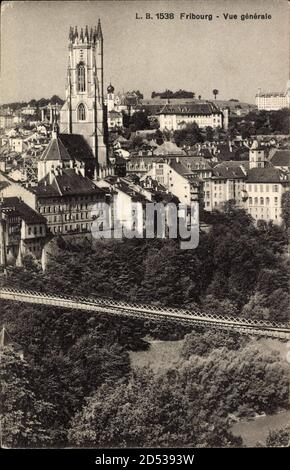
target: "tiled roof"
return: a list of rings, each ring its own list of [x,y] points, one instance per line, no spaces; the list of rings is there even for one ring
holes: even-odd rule
[[[111,119],[116,118],[121,118],[122,116],[122,114],[116,111],[113,110],[108,113],[108,114]]]
[[[180,161],[172,160],[170,163],[170,167],[172,168],[178,173],[183,176],[187,176],[192,174],[192,171],[189,169],[182,163]]]
[[[279,169],[272,167],[268,167],[264,168],[254,168],[249,170],[248,175],[247,182],[250,183],[276,183],[287,182],[288,180],[287,173]]]
[[[217,179],[240,179],[245,178],[246,180],[246,175],[245,173],[240,166],[236,165],[236,166],[217,165],[213,170],[212,178]]]
[[[14,214],[18,216],[22,219],[29,224],[45,224],[47,219],[34,210],[25,203],[20,199],[16,197],[8,197],[3,199],[3,209],[8,208],[13,210]]]
[[[85,177],[78,173],[73,169],[64,169],[55,172],[53,181],[49,185],[48,180],[49,176],[47,176],[40,181],[35,191],[38,196],[52,196],[77,195],[98,194],[102,194],[104,193],[103,189],[97,187],[89,178]]]
[[[59,138],[50,141],[49,145],[47,147],[41,157],[40,160],[50,160],[63,161],[67,161],[71,160],[71,158],[66,149]]]
[[[168,141],[165,141],[162,145],[158,146],[154,151],[154,155],[163,155],[174,154],[185,155],[185,154],[184,150],[180,149],[177,145],[172,142]]]
[[[205,103],[201,103],[195,102],[197,103],[188,103],[183,105],[171,104],[167,104],[160,110],[158,114],[173,114],[190,115],[188,114],[195,115],[202,115],[221,114],[220,110],[211,102]]]
[[[95,158],[90,147],[82,135],[74,134],[59,134],[56,139],[53,139],[45,150],[40,160],[76,160],[81,161]]]
[[[275,166],[289,166],[290,168],[290,151],[288,150],[276,150],[276,151],[272,156],[270,162]]]

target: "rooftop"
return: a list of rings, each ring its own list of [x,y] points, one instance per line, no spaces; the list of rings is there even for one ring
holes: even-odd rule
[[[268,167],[264,168],[254,168],[249,170],[248,175],[247,182],[250,183],[278,183],[287,182],[288,178],[287,173],[277,168],[271,167]]]
[[[202,103],[194,102],[196,103],[176,104],[167,104],[160,110],[158,114],[173,114],[190,115],[188,114],[195,115],[204,115],[219,114],[222,112],[214,104],[210,102],[206,103]]]
[[[275,152],[272,156],[270,160],[270,163],[275,166],[286,166],[290,167],[290,153],[289,149],[285,150],[276,150]]]
[[[59,134],[56,139],[53,139],[45,150],[40,160],[58,160],[62,161],[67,160],[76,160],[80,161],[95,158],[90,147],[82,135],[76,134]]]
[[[12,214],[18,216],[22,219],[29,224],[46,224],[46,218],[34,210],[25,203],[18,197],[8,197],[3,199],[3,203],[2,207],[5,209],[8,209],[14,213]]]
[[[49,175],[48,175],[40,181],[38,186],[34,189],[35,193],[39,196],[53,196],[76,195],[81,195],[104,194],[104,190],[98,187],[88,178],[75,171],[74,169],[62,169],[54,171],[53,179],[51,183],[49,183]]]

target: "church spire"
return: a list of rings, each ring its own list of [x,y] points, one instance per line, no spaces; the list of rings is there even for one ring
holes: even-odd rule
[[[102,40],[103,40],[103,35],[101,26],[101,22],[99,18],[97,28],[97,39]]]
[[[86,24],[85,31],[85,38],[87,41],[88,43],[89,41],[89,36],[88,27]]]
[[[59,128],[57,120],[56,110],[54,109],[52,109],[53,114],[52,131],[52,139],[56,139],[58,136],[59,132]]]
[[[73,29],[70,25],[69,34],[69,41],[72,42],[74,37]]]

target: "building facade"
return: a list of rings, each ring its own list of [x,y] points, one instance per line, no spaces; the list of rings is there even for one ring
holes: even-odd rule
[[[273,110],[277,110],[285,108],[289,108],[290,104],[290,81],[288,81],[286,91],[284,92],[274,92],[262,93],[260,88],[255,98],[256,104],[259,110],[266,110],[270,111]]]
[[[0,230],[1,230],[0,244],[1,260],[1,265],[12,264],[22,265],[23,256],[27,255],[31,255],[40,261],[44,247],[47,240],[47,222],[45,218],[26,204],[20,197],[4,197],[0,203],[0,209],[2,213]]]
[[[77,28],[70,28],[69,37],[69,61],[67,75],[66,100],[60,112],[60,132],[68,134],[78,134],[83,136],[91,148],[96,160],[96,165],[98,169],[107,166],[107,149],[104,136],[104,125],[106,117],[104,113],[103,86],[103,37],[100,20],[97,27],[89,31],[87,27],[79,33]]]
[[[201,129],[209,126],[213,128],[223,127],[223,114],[213,103],[207,102],[209,103],[190,103],[182,105],[172,104],[166,104],[157,114],[159,121],[161,131],[166,130],[178,130],[184,128],[186,125],[196,123]]]

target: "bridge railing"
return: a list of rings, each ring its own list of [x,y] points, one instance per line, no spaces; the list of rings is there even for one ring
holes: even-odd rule
[[[242,327],[253,327],[280,328],[287,327],[287,325],[275,322],[269,322],[265,320],[251,319],[221,315],[210,313],[204,313],[197,309],[180,309],[169,307],[151,305],[119,301],[112,299],[100,297],[90,297],[72,296],[56,293],[36,292],[38,291],[21,290],[14,288],[4,287],[6,288],[0,288],[0,296],[5,293],[28,297],[29,296],[40,298],[44,298],[48,300],[61,300],[90,305],[98,305],[106,307],[111,307],[115,309],[120,309],[133,310],[136,312],[146,312],[154,314],[171,314],[174,316],[178,316],[182,315],[194,317],[199,317],[204,320],[208,319],[214,321],[239,325]]]

